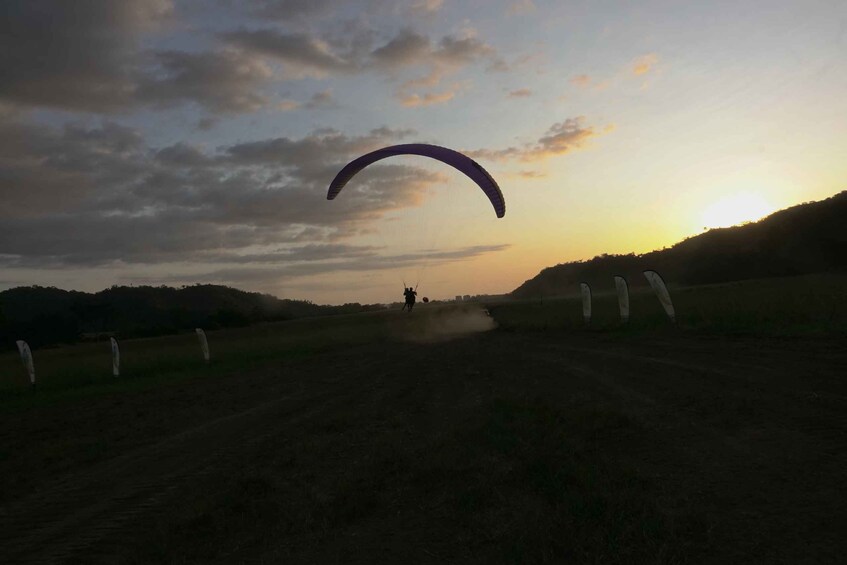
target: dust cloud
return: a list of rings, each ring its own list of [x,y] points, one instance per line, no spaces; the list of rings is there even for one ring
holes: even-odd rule
[[[413,313],[404,313],[400,325],[395,335],[404,341],[423,342],[433,342],[444,341],[495,329],[497,325],[484,308],[477,305],[470,305],[452,306],[422,307],[417,307]]]

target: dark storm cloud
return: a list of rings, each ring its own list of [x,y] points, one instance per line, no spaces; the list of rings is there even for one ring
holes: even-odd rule
[[[141,63],[138,47],[140,37],[167,19],[172,13],[171,3],[166,0],[92,0],[71,2],[63,0],[3,0],[0,21],[0,99],[20,106],[43,106],[63,109],[102,112],[113,111],[133,104],[138,67]]]

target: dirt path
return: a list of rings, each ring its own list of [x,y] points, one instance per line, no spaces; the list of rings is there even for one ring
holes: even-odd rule
[[[841,537],[847,518],[842,474],[847,465],[847,352],[841,343],[821,341],[729,340],[669,336],[632,338],[577,334],[512,334],[497,332],[445,343],[378,345],[349,349],[291,364],[278,374],[255,376],[253,392],[236,401],[237,380],[202,385],[216,408],[225,394],[238,406],[224,416],[211,407],[175,432],[89,467],[77,469],[40,486],[37,493],[14,500],[0,510],[0,563],[133,562],[132,551],[157,522],[205,485],[239,472],[254,458],[273,466],[268,454],[300,446],[295,464],[326,489],[332,489],[332,476],[361,465],[372,444],[441,438],[484,416],[481,411],[499,398],[543,398],[553,406],[595,405],[611,407],[636,424],[626,437],[602,439],[610,454],[659,487],[667,507],[684,513],[696,508],[704,537],[682,552],[690,562],[836,562],[847,548]],[[419,509],[414,517],[373,520],[365,515],[330,536],[331,542],[293,547],[297,532],[263,540],[260,545],[212,560],[222,562],[267,560],[301,562],[474,561],[481,553],[461,553],[461,538],[448,544],[449,534]],[[355,558],[339,558],[350,545],[373,549]],[[402,474],[388,478],[382,489],[404,484]],[[402,510],[413,503],[399,495],[389,503]],[[182,563],[177,546],[165,561]],[[412,560],[409,553],[418,541],[423,545]],[[415,448],[426,456],[427,445]]]

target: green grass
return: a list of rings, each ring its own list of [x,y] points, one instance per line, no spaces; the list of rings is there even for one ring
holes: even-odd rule
[[[729,335],[793,336],[847,334],[847,275],[811,275],[799,277],[743,281],[716,285],[681,287],[669,286],[677,317],[677,325],[682,331]],[[534,331],[570,329],[626,333],[661,330],[672,331],[673,326],[650,289],[641,288],[630,293],[630,322],[623,326],[620,321],[617,298],[613,290],[593,289],[592,320],[589,328],[585,328],[582,316],[581,298],[577,295],[489,305],[489,310],[502,329],[509,331]]]
[[[111,372],[111,352],[109,341],[33,350],[37,386],[34,394],[30,389],[28,377],[16,351],[8,351],[0,356],[0,408],[23,407],[92,394],[137,391],[189,378],[214,376],[257,367],[272,361],[304,357],[331,347],[371,342],[388,338],[395,312],[307,319],[257,325],[251,327],[207,332],[212,361],[207,365],[202,357],[198,339],[194,332],[161,337],[120,341],[121,373],[116,379]]]
[[[350,449],[344,445],[361,434],[361,414],[351,415],[352,439],[334,429],[310,430],[308,437],[277,445],[271,450],[257,451],[236,473],[219,475],[209,497],[209,487],[189,493],[153,531],[146,533],[135,562],[172,562],[175,555],[188,562],[239,560],[244,549],[268,562],[303,561],[305,556],[332,563],[337,557],[338,537],[359,536],[362,554],[341,559],[352,562],[367,562],[371,544],[394,545],[398,556],[412,554],[419,543],[434,557],[444,552],[446,561],[513,563],[586,562],[609,563],[682,563],[689,546],[702,543],[703,525],[694,513],[679,520],[663,507],[660,486],[613,456],[623,437],[638,444],[639,424],[612,407],[557,405],[543,398],[519,399],[494,395],[460,425],[430,437],[404,436],[408,421],[401,413],[366,430],[369,440],[359,444],[342,471],[318,464]],[[427,530],[425,542],[417,531],[396,532],[393,544],[379,533],[390,530],[400,515],[405,523]],[[375,561],[392,562],[394,558],[384,555]]]
[[[672,327],[651,292],[632,293],[632,323],[619,327],[615,294],[596,292],[592,327],[583,328],[579,297],[489,305],[501,333],[429,345],[432,330],[450,326],[451,315],[479,307],[450,305],[422,308],[411,315],[395,311],[284,322],[208,333],[213,362],[205,365],[194,333],[121,342],[122,376],[113,378],[108,341],[33,351],[39,386],[32,392],[15,351],[0,355],[0,504],[24,499],[60,478],[86,475],[124,454],[143,453],[187,432],[207,443],[195,443],[213,454],[224,430],[257,443],[243,446],[231,442],[209,471],[183,482],[163,513],[136,526],[118,550],[125,562],[406,562],[417,554],[422,562],[633,563],[684,563],[715,550],[714,528],[734,531],[723,516],[735,515],[764,480],[776,490],[758,492],[763,501],[804,488],[805,482],[786,483],[792,456],[815,462],[818,452],[783,449],[785,439],[819,440],[818,449],[829,449],[840,421],[823,411],[830,403],[834,413],[844,395],[825,362],[794,380],[755,357],[744,359],[742,370],[720,362],[730,351],[691,334],[795,336],[804,344],[820,343],[815,335],[845,335],[845,276],[818,276],[671,289],[680,324]],[[561,348],[561,335],[543,335],[546,330],[569,331],[584,348]],[[791,366],[805,367],[803,347],[780,360],[792,376]],[[263,419],[238,421],[266,402],[274,407]],[[812,420],[820,412],[824,421],[780,435],[785,427]],[[652,357],[667,356],[678,365],[652,364]],[[740,475],[747,477],[739,496],[731,487]],[[767,522],[777,533],[778,516]]]
[[[428,318],[427,311],[421,310],[412,318],[393,311],[309,319],[257,325],[251,327],[207,332],[213,359],[208,366],[203,361],[195,333],[121,341],[121,377],[111,377],[111,352],[108,342],[87,343],[70,346],[34,350],[38,392],[32,393],[21,360],[12,346],[0,355],[0,408],[13,409],[87,395],[142,390],[190,378],[209,377],[262,366],[270,362],[313,355],[328,348],[387,340],[409,331],[411,324]],[[583,322],[579,295],[492,304],[487,307],[502,331],[575,330],[629,335],[648,331],[685,332],[725,335],[801,336],[847,334],[847,275],[817,275],[799,277],[748,281],[696,287],[669,287],[676,308],[678,327],[672,325],[649,288],[630,293],[631,315],[628,325],[620,325],[616,295],[612,290],[594,289],[592,323],[587,329]],[[428,313],[461,308],[461,306],[429,306]]]

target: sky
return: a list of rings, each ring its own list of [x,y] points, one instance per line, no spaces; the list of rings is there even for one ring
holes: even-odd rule
[[[647,253],[712,228],[753,221],[781,208],[829,197],[847,188],[847,4],[841,0],[668,1],[540,0],[183,0],[5,0],[0,7],[0,289],[33,284],[93,292],[114,285],[183,285],[210,283],[322,303],[398,301],[404,282],[430,298],[509,292],[547,266],[608,253]],[[450,147],[474,157],[498,182],[506,202],[506,216],[499,220],[482,190],[458,171],[422,156],[399,156],[371,166],[352,179],[335,201],[326,201],[328,184],[347,161],[383,146],[420,142]]]

